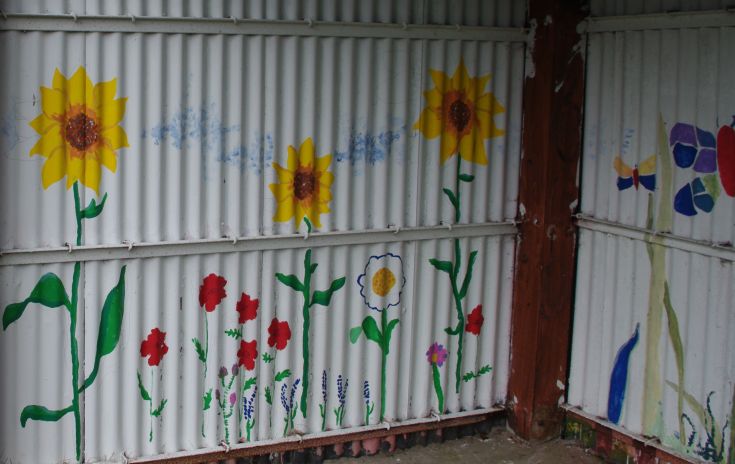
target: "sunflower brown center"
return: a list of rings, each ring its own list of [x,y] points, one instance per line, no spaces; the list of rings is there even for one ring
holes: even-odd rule
[[[80,151],[84,151],[97,142],[99,137],[99,128],[95,120],[84,113],[80,113],[67,119],[64,126],[64,132],[65,138],[71,146]]]
[[[462,100],[459,99],[451,103],[449,110],[449,118],[452,125],[456,128],[458,132],[462,132],[467,126],[470,120],[471,115],[471,111],[468,105]]]
[[[299,200],[303,200],[312,196],[316,188],[316,179],[313,171],[309,170],[306,171],[298,170],[294,177],[294,195]]]

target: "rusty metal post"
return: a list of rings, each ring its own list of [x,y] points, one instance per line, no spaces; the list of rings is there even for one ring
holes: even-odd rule
[[[574,282],[576,234],[573,218],[579,195],[577,179],[581,149],[584,91],[584,41],[577,28],[586,15],[586,2],[582,0],[529,0],[529,25],[531,32],[524,90],[522,150],[519,201],[520,240],[517,244],[512,323],[511,369],[508,396],[510,425],[517,434],[526,439],[542,439],[559,434],[564,414],[559,407],[567,379]]]

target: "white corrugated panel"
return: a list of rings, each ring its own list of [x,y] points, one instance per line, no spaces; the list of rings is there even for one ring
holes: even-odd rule
[[[464,0],[449,2],[445,0],[410,0],[397,2],[392,0],[277,0],[247,0],[243,1],[221,0],[175,0],[68,0],[62,1],[40,0],[3,0],[0,7],[5,13],[101,15],[126,16],[226,18],[299,21],[304,20],[375,23],[426,24],[499,27],[523,27],[525,20],[525,3],[514,0]]]
[[[579,252],[568,402],[595,416],[603,417],[634,433],[656,437],[669,448],[706,461],[719,462],[733,458],[732,429],[735,396],[735,314],[732,303],[735,202],[729,191],[735,153],[729,141],[735,96],[730,84],[735,74],[730,43],[735,37],[734,28],[702,28],[595,33],[588,36],[587,74]]]
[[[694,11],[719,10],[732,7],[732,3],[727,0],[613,0],[591,0],[590,8],[592,16],[609,16],[632,15]]]
[[[505,399],[508,370],[512,273],[519,161],[524,42],[464,41],[459,30],[455,40],[267,36],[167,33],[79,33],[2,31],[0,37],[6,72],[0,73],[0,177],[3,219],[0,223],[0,292],[5,326],[0,335],[0,369],[5,372],[0,403],[0,460],[24,463],[76,460],[74,410],[80,411],[80,447],[90,462],[211,449],[227,439],[235,446],[247,435],[243,401],[253,396],[251,442],[380,423],[381,349],[371,328],[356,330],[369,315],[382,327],[381,312],[368,309],[362,293],[389,288],[394,299],[405,275],[399,302],[387,310],[388,321],[398,318],[386,358],[385,422],[423,418],[440,409],[427,350],[436,342],[449,352],[436,358],[447,413],[489,408]],[[457,155],[441,163],[441,144],[427,121],[423,132],[413,129],[437,83],[459,73],[464,67],[471,78],[492,74],[472,90],[498,131],[479,141],[487,154],[487,165],[462,161],[462,183],[457,181]],[[115,172],[102,166],[98,193],[80,184],[79,209],[88,207],[79,240],[73,189],[66,189],[66,173],[49,167],[55,152],[38,139],[65,147],[104,143],[117,157]],[[305,153],[312,139],[323,204],[330,209],[311,216],[315,228],[305,242],[306,224],[297,225],[270,186],[280,181],[275,163],[294,172],[279,177],[304,181],[294,187],[311,193],[313,178],[288,166],[289,145]],[[49,89],[86,72],[92,84],[117,81],[87,92],[103,103],[93,116],[79,116],[80,107],[60,104]],[[310,366],[307,412],[287,424],[280,391],[299,381],[295,391],[296,408],[304,391],[304,366]],[[199,288],[211,273],[226,279],[225,297],[208,313]],[[465,321],[459,324],[449,275],[430,264],[430,258],[453,263],[458,252],[462,262],[456,279]],[[75,306],[79,360],[79,406],[74,409],[70,325]],[[275,273],[293,274],[303,281],[307,248],[315,265],[308,292],[280,283]],[[237,305],[244,293],[259,300],[256,318],[239,325]],[[68,167],[78,158],[110,164],[109,151],[72,153]],[[339,376],[349,380],[343,418],[337,421]],[[304,338],[304,293],[321,302],[310,309],[310,329]],[[460,192],[461,218],[457,218],[442,188]],[[107,114],[113,98],[127,98],[121,119]],[[274,332],[286,322],[292,335],[279,351]],[[150,353],[162,349],[153,328],[165,333],[166,352],[157,365]],[[458,370],[458,336],[445,333],[447,326],[459,327],[465,350]],[[129,148],[110,141],[118,126],[124,130]],[[327,380],[325,423],[320,416],[323,372]],[[467,106],[455,105],[452,117],[466,125]],[[366,417],[363,382],[368,381],[373,412]],[[466,158],[481,159],[482,147],[464,145]],[[473,276],[462,291],[462,279],[474,251]],[[400,3],[390,12],[414,12],[414,4]],[[207,362],[201,362],[192,339],[202,343]],[[313,291],[327,289],[335,281],[332,299]],[[99,216],[91,217],[105,193],[107,198]],[[309,362],[304,364],[305,339],[309,340]],[[263,17],[284,19],[281,9]],[[221,366],[227,369],[224,386],[218,376]],[[220,394],[228,427],[214,393]],[[74,260],[81,260],[75,287]],[[209,408],[202,410],[207,392],[212,396]],[[232,365],[241,362],[238,375],[232,376]],[[28,156],[34,148],[48,157]],[[143,1],[124,5],[143,9]],[[381,3],[371,11],[385,13]]]

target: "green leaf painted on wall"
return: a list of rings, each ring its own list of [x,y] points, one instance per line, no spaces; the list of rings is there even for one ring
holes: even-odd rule
[[[137,374],[138,386],[140,393],[141,396],[144,401],[151,401],[151,397],[142,382],[142,378],[139,372]]]
[[[452,262],[439,260],[432,258],[428,260],[432,266],[439,270],[447,273],[451,275],[453,270],[453,266]]]
[[[21,413],[20,420],[22,427],[25,427],[28,420],[54,422],[59,420],[68,413],[73,411],[73,407],[71,406],[61,410],[50,410],[44,406],[36,405],[30,405],[25,407]]]
[[[27,299],[21,302],[8,305],[3,314],[3,330],[7,329],[8,326],[20,318],[29,303],[37,303],[50,308],[56,308],[62,306],[70,306],[70,302],[65,290],[64,285],[58,276],[53,273],[47,273],[41,277]]]
[[[210,388],[203,396],[202,398],[203,402],[203,411],[207,410],[211,407],[212,397],[212,388]]]
[[[96,353],[93,370],[85,381],[80,391],[82,391],[91,385],[94,381],[98,372],[101,358],[113,352],[119,340],[122,326],[124,311],[125,277],[126,266],[123,266],[120,271],[118,283],[108,294],[103,305],[98,332]]]
[[[161,414],[167,403],[167,399],[163,399],[157,408],[152,411],[151,414],[154,417],[160,417]]]
[[[287,275],[279,273],[276,273],[276,277],[278,281],[287,286],[299,292],[303,292],[303,285],[297,276],[291,274]]]
[[[333,281],[328,289],[323,291],[315,291],[312,298],[311,304],[314,305],[318,304],[324,306],[329,306],[333,293],[337,291],[344,286],[346,278],[342,277]]]
[[[376,322],[373,317],[366,317],[362,323],[362,329],[368,339],[373,341],[377,343],[382,347],[382,336]]]
[[[107,199],[107,193],[105,193],[102,200],[98,205],[95,200],[96,199],[92,199],[89,204],[86,208],[80,211],[81,218],[86,219],[91,219],[97,217],[102,211],[104,207],[105,203]]]
[[[357,326],[350,329],[349,334],[350,341],[352,344],[356,343],[362,333],[362,328],[361,326]]]
[[[291,376],[291,372],[288,368],[284,370],[279,372],[275,375],[275,382],[279,382]]]

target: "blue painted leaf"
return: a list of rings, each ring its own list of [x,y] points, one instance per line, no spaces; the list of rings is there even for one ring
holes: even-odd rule
[[[634,333],[628,341],[624,343],[618,351],[615,359],[610,379],[610,384],[608,402],[608,420],[616,424],[619,423],[626,390],[628,375],[630,356],[639,339],[639,324],[637,324]]]
[[[694,205],[692,189],[690,184],[685,184],[676,194],[674,200],[674,209],[679,213],[688,216],[693,216],[697,214]]]

